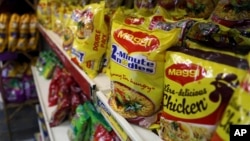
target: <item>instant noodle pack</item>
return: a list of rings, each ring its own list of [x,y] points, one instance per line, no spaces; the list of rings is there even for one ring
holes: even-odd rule
[[[63,48],[71,59],[75,63],[93,79],[100,73],[106,73],[110,80],[111,86],[108,101],[111,108],[131,123],[150,129],[155,129],[162,140],[171,141],[206,141],[229,140],[229,124],[249,124],[249,115],[241,113],[249,113],[247,102],[249,92],[247,88],[248,84],[250,39],[249,33],[250,5],[249,1],[221,0],[157,0],[153,1],[141,0],[135,0],[131,9],[129,1],[108,1],[92,2],[73,4],[53,2],[52,15],[49,19],[45,14],[38,17],[42,24],[50,21],[52,25],[47,27],[60,36],[63,41]],[[87,122],[91,117],[85,116],[83,126],[88,126]],[[74,117],[73,126],[77,121],[79,117]],[[74,136],[82,138],[76,131]],[[229,121],[227,116],[234,115]],[[244,120],[238,120],[243,116]],[[87,113],[79,113],[85,115]]]

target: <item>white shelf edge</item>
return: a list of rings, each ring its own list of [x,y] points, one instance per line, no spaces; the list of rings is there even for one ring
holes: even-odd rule
[[[52,115],[52,113],[56,108],[56,106],[50,107],[48,105],[48,94],[50,82],[50,80],[47,80],[43,77],[39,75],[39,73],[35,67],[32,67],[32,72],[34,79],[39,100],[41,106],[42,112],[44,116],[46,126],[48,131],[49,137],[51,141],[69,141],[69,139],[67,134],[68,128],[69,130],[70,125],[69,121],[66,121],[59,125],[55,127],[50,127],[49,122],[50,119]]]
[[[111,108],[108,103],[108,99],[103,92],[99,91],[97,91],[96,94],[99,100],[105,105],[107,109],[116,121],[120,125],[130,138],[134,141],[162,141],[161,138],[149,130],[138,126],[137,125],[133,125],[126,121],[126,119],[125,119]],[[109,120],[106,118],[105,116],[106,120]]]

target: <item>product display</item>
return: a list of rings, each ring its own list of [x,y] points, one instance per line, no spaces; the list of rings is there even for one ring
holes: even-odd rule
[[[60,45],[58,51],[53,49],[63,62],[58,68],[58,59],[48,52],[41,52],[38,59],[37,66],[39,72],[47,79],[51,79],[49,87],[49,107],[57,106],[51,118],[50,126],[59,126],[66,117],[70,117],[70,129],[67,133],[71,140],[101,140],[101,137],[108,137],[102,140],[111,140],[111,125],[121,139],[127,134],[132,137],[127,128],[122,131],[123,126],[119,128],[119,124],[123,124],[123,121],[116,121],[109,114],[113,112],[107,111],[109,124],[103,123],[98,111],[93,112],[86,102],[87,100],[81,86],[89,87],[79,79],[83,79],[88,83],[95,82],[99,75],[105,74],[111,86],[105,89],[104,93],[109,107],[128,123],[153,131],[163,141],[220,140],[229,140],[227,117],[233,111],[238,119],[249,116],[236,114],[235,107],[229,106],[236,103],[244,111],[248,111],[245,102],[239,102],[239,97],[246,99],[248,91],[242,92],[243,82],[248,82],[245,76],[249,73],[249,60],[248,56],[250,49],[249,22],[249,1],[223,0],[153,0],[117,1],[80,1],[74,0],[65,2],[40,0],[37,11],[38,19],[43,31],[48,31],[49,38],[56,35],[62,42],[56,42],[56,46]],[[95,101],[96,91],[100,91],[98,85],[94,84],[94,88],[90,87],[91,100]],[[66,71],[61,69],[63,65],[73,63],[73,67]],[[23,17],[25,20],[25,15],[14,15],[13,22]],[[70,73],[81,70],[82,78]],[[235,124],[248,124],[248,120],[235,122]],[[64,62],[65,58],[70,62]]]

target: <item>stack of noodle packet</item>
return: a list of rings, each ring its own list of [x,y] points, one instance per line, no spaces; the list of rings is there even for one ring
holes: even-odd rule
[[[215,130],[216,126],[221,119],[222,115],[232,96],[239,86],[239,82],[244,78],[249,68],[248,62],[244,54],[240,54],[248,43],[247,39],[242,36],[237,32],[228,28],[206,21],[195,21],[185,34],[185,42],[180,46],[172,47],[167,50],[165,58],[164,79],[163,111],[160,120],[160,137],[164,140],[211,140],[213,133]],[[244,42],[238,42],[238,38],[242,38]],[[224,40],[219,40],[221,36]],[[235,39],[235,42],[230,42]],[[233,39],[236,34],[237,36]]]
[[[249,69],[246,75],[245,73],[245,77],[240,81],[240,85],[235,91],[225,110],[221,120],[220,121],[217,125],[217,127],[214,134],[213,135],[211,141],[229,141],[230,139],[230,125],[249,125],[250,123],[250,114],[249,116],[250,110],[249,104],[250,98],[250,73]],[[250,56],[248,53],[248,63],[250,60]]]
[[[111,57],[110,66],[111,92],[109,98],[109,105],[118,113],[130,122],[146,128],[158,120],[158,113],[161,109],[163,95],[164,81],[164,77],[163,77],[165,50],[178,42],[178,37],[182,29],[177,28],[167,31],[159,29],[150,29],[151,18],[134,12],[129,12],[119,7],[115,13],[112,22],[111,37]]]

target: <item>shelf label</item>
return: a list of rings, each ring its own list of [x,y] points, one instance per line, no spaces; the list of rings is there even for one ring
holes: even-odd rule
[[[130,141],[131,139],[129,137],[117,121],[112,115],[109,109],[103,104],[101,100],[97,99],[97,106],[98,106],[100,111],[102,114],[111,125],[116,132],[123,141]]]

